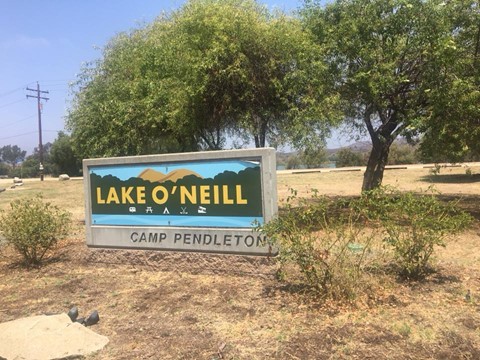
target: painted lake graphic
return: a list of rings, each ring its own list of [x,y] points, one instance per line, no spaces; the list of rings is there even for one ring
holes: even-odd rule
[[[120,225],[192,227],[252,227],[254,223],[263,223],[261,178],[260,162],[230,160],[220,160],[218,161],[183,163],[101,166],[90,168],[90,176],[92,215],[92,225]]]

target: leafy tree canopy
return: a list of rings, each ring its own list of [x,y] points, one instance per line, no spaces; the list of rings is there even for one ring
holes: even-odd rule
[[[28,178],[39,177],[40,175],[40,156],[38,148],[36,146],[32,155],[25,157],[21,165],[14,168],[12,167],[9,172],[9,176],[14,177]],[[46,175],[49,175],[53,173],[52,169],[53,165],[50,161],[50,152],[52,144],[49,142],[43,145],[43,165],[44,169],[43,173]]]
[[[257,147],[287,142],[302,146],[309,142],[321,140],[328,132],[328,123],[338,117],[335,108],[338,98],[327,93],[327,83],[331,80],[322,61],[322,48],[315,43],[309,31],[305,30],[299,20],[280,13],[272,13],[253,0],[191,0],[176,12],[160,16],[152,24],[117,36],[104,49],[103,58],[83,68],[74,89],[74,100],[67,120],[77,152],[85,156],[110,156],[205,149],[222,149],[228,135],[253,141]]]
[[[472,91],[475,86],[470,80],[466,86],[463,71],[467,68],[463,61],[456,63],[459,58],[465,55],[465,45],[475,43],[474,31],[466,32],[462,23],[478,23],[478,5],[473,5],[474,1],[406,0],[338,0],[324,7],[315,1],[308,1],[303,11],[306,24],[316,35],[318,43],[326,47],[326,61],[331,72],[336,78],[335,87],[341,97],[345,116],[352,126],[368,132],[372,142],[372,148],[364,178],[363,189],[368,190],[381,184],[391,145],[400,134],[410,138],[422,132],[436,132],[435,124],[440,121],[445,125],[444,130],[447,137],[453,133],[447,127],[455,127],[455,122],[463,117],[455,108],[447,116],[440,111],[445,102],[443,95],[455,93],[455,99],[463,99],[462,108],[466,105],[474,107],[468,114],[475,114],[478,110],[477,96]],[[476,12],[462,11],[460,16],[452,16],[457,6],[475,7]],[[473,120],[476,115],[468,116]],[[478,66],[476,72],[478,79]]]
[[[0,148],[0,154],[1,160],[10,165],[15,169],[16,165],[24,160],[26,155],[26,151],[22,150],[16,145],[7,145]]]
[[[360,166],[364,166],[365,162],[364,158],[361,153],[353,151],[352,149],[348,148],[341,148],[337,153],[335,158],[336,160],[336,167],[338,168],[345,167]]]
[[[442,75],[447,86],[432,88],[432,96],[435,101],[429,121],[424,124],[422,128],[425,134],[422,138],[421,149],[424,157],[428,158],[432,161],[460,161],[470,158],[478,158],[480,154],[480,18],[480,6],[478,0],[456,0],[445,4],[447,16],[449,17],[452,34],[450,45],[452,49],[442,68]]]
[[[304,165],[308,168],[319,168],[328,161],[327,153],[321,144],[318,148],[312,147],[308,147],[303,150],[300,155],[300,159]]]
[[[50,148],[49,157],[50,162],[54,165],[53,171],[55,176],[64,173],[65,173],[71,176],[77,176],[81,174],[82,163],[80,159],[76,157],[72,147],[71,137],[63,132],[59,132],[57,137]]]

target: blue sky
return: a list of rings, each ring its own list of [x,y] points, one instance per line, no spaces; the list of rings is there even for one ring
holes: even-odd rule
[[[69,106],[69,83],[74,80],[83,63],[99,58],[103,47],[115,34],[132,29],[143,23],[151,21],[164,11],[169,12],[181,6],[185,2],[178,0],[47,0],[42,1],[26,0],[0,0],[0,147],[7,145],[17,145],[31,154],[39,142],[37,108],[36,99],[26,98],[26,94],[37,95],[25,88],[36,89],[37,80],[42,90],[50,92],[42,95],[49,98],[48,102],[43,101],[42,124],[43,143],[53,142],[59,130],[64,130],[64,119]],[[263,0],[261,2],[272,8],[279,8],[287,12],[297,9],[303,4],[303,0]]]
[[[146,164],[110,166],[94,166],[90,167],[90,173],[94,173],[100,176],[112,175],[123,181],[130,179],[132,177],[138,177],[139,174],[146,169],[152,169],[161,172],[165,175],[172,171],[180,169],[187,169],[195,172],[204,178],[213,178],[217,175],[225,171],[239,172],[249,167],[259,166],[257,162],[250,162],[238,160],[215,160],[217,161],[198,162],[190,163],[186,162],[170,163],[163,163],[162,165],[152,164]]]

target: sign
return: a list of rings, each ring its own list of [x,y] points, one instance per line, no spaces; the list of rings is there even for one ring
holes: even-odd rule
[[[254,149],[247,150],[218,151],[84,160],[83,165],[86,200],[87,245],[94,247],[128,248],[251,254],[257,255],[273,253],[262,235],[253,231],[255,226],[269,221],[277,212],[275,149]]]

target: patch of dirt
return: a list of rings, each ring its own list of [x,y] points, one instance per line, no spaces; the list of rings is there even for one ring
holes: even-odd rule
[[[289,288],[275,279],[276,266],[270,259],[198,254],[87,249],[81,239],[73,239],[63,244],[56,258],[40,268],[27,270],[3,259],[0,265],[0,323],[30,315],[67,312],[74,304],[80,309],[80,317],[98,309],[101,321],[91,329],[111,339],[106,348],[89,359],[368,359],[471,359],[480,358],[480,308],[477,297],[480,293],[480,278],[477,273],[467,277],[469,269],[460,264],[443,265],[425,281],[412,284],[401,282],[379,294],[371,304],[343,305],[332,303],[320,303],[303,294],[301,289]],[[466,289],[471,289],[471,300],[465,300]]]
[[[437,249],[435,270],[424,281],[408,283],[389,275],[376,278],[376,285],[365,299],[349,304],[313,299],[304,287],[282,283],[276,279],[277,266],[272,259],[256,257],[186,253],[122,250],[88,249],[84,241],[84,230],[80,227],[73,230],[71,238],[61,243],[57,252],[42,267],[27,269],[18,264],[19,257],[10,251],[0,252],[0,323],[32,315],[66,313],[74,304],[79,308],[80,316],[86,316],[98,309],[101,321],[91,328],[111,341],[102,351],[90,356],[86,360],[137,359],[449,359],[480,359],[480,223],[477,216],[474,226],[468,231],[449,241],[446,247]],[[463,208],[477,215],[480,201],[477,189],[460,196]],[[312,174],[305,183],[317,184]],[[72,187],[71,194],[77,196],[79,187]],[[82,211],[76,208],[77,220],[81,220]],[[355,186],[342,185],[346,192]],[[385,176],[396,176],[396,170]],[[64,198],[72,204],[79,201]],[[460,192],[451,192],[453,198]]]

